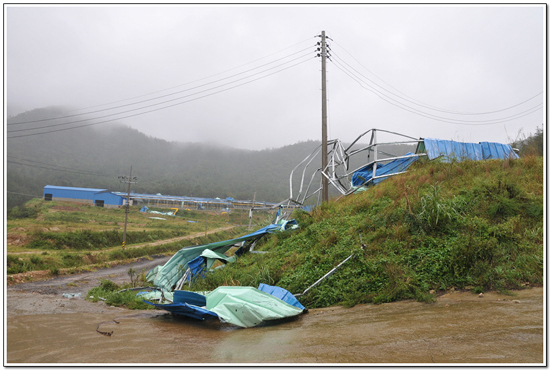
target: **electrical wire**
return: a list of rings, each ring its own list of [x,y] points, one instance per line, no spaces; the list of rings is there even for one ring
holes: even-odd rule
[[[379,77],[363,65],[352,55],[339,44],[335,41],[332,41],[340,47],[358,63],[362,67],[369,72],[386,84],[404,96],[396,94],[381,86],[369,78],[362,74],[341,58],[335,53],[333,53],[339,60],[348,66],[360,75],[372,83],[385,91],[411,103],[418,105],[425,108],[444,113],[454,114],[461,115],[479,115],[492,114],[501,112],[512,109],[528,102],[541,95],[542,95],[542,91],[524,101],[508,107],[497,110],[484,112],[464,112],[449,110],[437,107],[423,103],[419,101],[408,96],[386,82]]]
[[[505,122],[526,116],[527,115],[533,113],[542,108],[542,103],[535,106],[524,111],[511,116],[501,118],[485,120],[463,120],[455,119],[433,115],[429,113],[418,110],[394,99],[379,91],[374,89],[369,85],[367,84],[370,88],[363,86],[364,81],[363,81],[337,62],[333,64],[343,72],[359,84],[363,88],[373,93],[383,100],[395,106],[410,112],[424,117],[441,121],[453,124],[468,125],[487,125]]]
[[[226,77],[210,82],[187,89],[170,93],[156,97],[135,102],[89,112],[75,114],[28,121],[12,122],[8,123],[8,126],[41,122],[61,119],[70,118],[113,110],[144,103],[176,95],[203,87],[210,85],[250,72],[298,54],[310,50],[309,47],[264,64]],[[249,76],[250,77],[288,63],[289,63],[297,59],[293,59],[293,60],[282,63],[277,66],[273,67]],[[236,81],[240,81],[242,79],[238,79],[227,84],[232,83]],[[155,103],[154,105],[162,104],[166,102]],[[216,87],[218,87],[227,85],[225,83]],[[179,99],[184,98],[190,96],[190,95],[178,98]],[[172,101],[177,99],[165,101],[168,102]],[[143,108],[134,108],[138,110]],[[102,116],[101,119],[108,116]],[[144,96],[151,95],[152,94],[147,94]],[[119,114],[118,112],[113,114]],[[203,91],[208,91],[208,89]],[[145,108],[151,106],[146,106]],[[16,132],[15,130],[11,132]],[[127,111],[122,113],[129,112]],[[170,89],[166,89],[165,91]]]
[[[275,68],[277,68],[283,65],[300,59],[304,57],[303,56],[268,69],[234,81],[211,88],[207,89],[181,97],[158,103],[152,104],[142,107],[102,116],[89,118],[80,120],[54,124],[44,126],[13,130],[8,130],[8,134],[10,133],[34,130],[38,130],[48,128],[90,121],[96,119],[106,118],[144,109],[168,103],[202,93],[243,80]],[[164,109],[195,100],[218,93],[217,91],[215,93],[206,95],[198,98],[189,100],[182,102],[140,113],[143,114]],[[272,73],[248,82],[252,82],[271,75],[275,73]],[[125,118],[132,117],[137,115],[130,115],[132,116],[118,117],[113,120]],[[219,91],[221,92],[233,89],[229,88]],[[274,72],[277,73],[289,68],[287,68]],[[240,84],[233,87],[234,88],[244,85]],[[104,121],[105,122],[110,122],[112,120]],[[297,65],[302,63],[298,63],[293,66]]]
[[[47,128],[67,125],[75,123],[79,123],[89,121],[94,119],[98,119],[110,117],[122,114],[140,110],[145,109],[175,101],[199,94],[238,82],[254,76],[279,67],[285,64],[287,64],[308,56],[305,55],[289,61],[287,61],[278,65],[236,80],[197,92],[186,95],[181,97],[175,98],[152,104],[115,113],[113,113],[97,117],[86,118],[81,120],[67,122],[48,125],[38,127],[34,127],[21,129],[9,130],[8,128],[8,133],[20,132],[25,131],[42,129]]]
[[[9,156],[8,157],[7,163],[12,164],[22,165],[46,170],[52,170],[71,173],[75,173],[84,175],[97,176],[112,177],[112,175],[105,174],[79,170],[72,168],[61,166],[53,165],[41,162],[26,159]],[[35,164],[22,163],[8,159],[11,158],[29,162],[33,163]],[[34,165],[39,163],[41,166]]]
[[[9,191],[6,191],[7,193],[19,195],[27,196],[35,198],[40,198],[43,196],[41,195],[34,195],[21,193]]]
[[[97,105],[73,110],[74,111],[78,111],[96,108],[102,106],[106,106],[136,99],[152,95],[184,86],[188,85],[208,79],[243,67],[252,64],[276,54],[280,53],[284,51],[311,40],[311,38],[308,38],[290,46],[252,61],[230,69],[208,76],[192,81],[177,85],[172,87],[159,90],[152,92],[129,98],[123,99],[109,103],[105,103]]]
[[[173,104],[167,106],[154,109],[144,112],[114,118],[98,122],[91,123],[78,126],[67,127],[43,132],[24,134],[8,137],[8,139],[18,138],[39,135],[86,127],[100,124],[110,122],[121,119],[138,116],[165,109],[214,95],[248,84],[297,66],[311,60],[311,58],[309,58],[282,69],[246,82],[202,96]],[[63,124],[54,124],[56,125],[45,126],[21,130],[8,131],[8,134],[17,131],[25,131],[33,129],[41,129],[55,127]],[[65,123],[63,125],[88,121],[99,117],[89,119]],[[122,114],[122,112],[114,115]]]

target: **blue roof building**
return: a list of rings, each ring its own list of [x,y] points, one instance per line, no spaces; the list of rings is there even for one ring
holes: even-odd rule
[[[124,205],[124,197],[110,192],[106,189],[82,188],[47,185],[44,187],[43,200],[56,200],[89,203],[97,206],[114,208]]]

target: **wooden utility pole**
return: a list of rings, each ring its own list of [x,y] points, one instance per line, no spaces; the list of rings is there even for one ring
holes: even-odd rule
[[[132,177],[132,165],[130,169],[130,174],[127,178],[127,176],[120,176],[118,177],[121,183],[127,183],[128,185],[128,190],[126,199],[125,218],[124,230],[123,237],[122,247],[124,250],[126,242],[127,225],[129,209],[130,193],[131,184],[137,182],[137,177]]]
[[[206,215],[205,222],[205,236],[207,235],[208,223],[208,212],[209,211],[205,210]]]
[[[327,109],[326,86],[326,40],[325,31],[322,31],[321,36],[321,50],[322,72],[322,170],[325,170],[328,164],[327,124]],[[322,173],[322,201],[326,203],[329,199],[328,194],[328,179]]]
[[[254,192],[253,200],[253,204],[252,207],[249,212],[249,220],[248,231],[249,229],[250,231],[251,225],[255,203],[256,192]]]

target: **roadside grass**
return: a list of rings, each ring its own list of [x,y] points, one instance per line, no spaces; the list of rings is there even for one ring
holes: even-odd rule
[[[215,233],[175,242],[157,245],[147,245],[140,247],[128,247],[124,249],[120,247],[109,251],[89,250],[67,251],[48,250],[37,254],[7,254],[6,259],[7,275],[22,273],[33,271],[42,271],[47,270],[53,275],[68,274],[84,270],[91,270],[102,267],[107,267],[113,262],[125,263],[134,261],[138,258],[147,258],[153,255],[170,255],[185,247],[190,246],[209,243],[214,241],[233,238],[240,235],[244,232],[244,228],[238,227]]]
[[[437,294],[453,288],[478,292],[493,290],[504,292],[543,284],[543,157],[526,157],[515,160],[433,162],[419,161],[407,173],[390,178],[364,192],[322,204],[310,213],[298,211],[293,214],[300,226],[299,230],[270,235],[255,249],[270,252],[265,254],[247,254],[223,269],[211,273],[193,283],[192,290],[211,290],[220,285],[257,285],[261,282],[282,287],[295,294],[303,291],[351,254],[352,258],[325,281],[300,298],[303,304],[312,308],[339,304],[349,306],[361,303],[381,303],[409,299],[425,302],[432,302]],[[361,250],[361,240],[367,245]]]
[[[119,285],[107,279],[101,279],[100,285],[89,290],[86,295],[86,300],[93,302],[104,301],[108,306],[125,307],[129,309],[137,309],[141,310],[148,309],[154,309],[154,307],[146,303],[138,296],[136,291],[126,290],[135,287],[130,283]],[[140,287],[145,287],[151,285],[145,281],[138,281]]]
[[[123,237],[123,232],[118,230],[108,230],[95,232],[86,229],[69,232],[34,232],[32,241],[28,244],[28,248],[43,250],[97,250],[109,248],[122,245]],[[176,230],[171,232],[169,231],[156,230],[148,231],[127,231],[126,245],[149,242],[187,235],[187,231]]]
[[[83,250],[111,248],[121,245],[125,218],[125,210],[96,207],[88,204],[53,201],[46,202],[39,199],[33,199],[21,207],[31,211],[12,211],[7,220],[8,241],[7,246],[7,253],[49,250]],[[187,235],[232,225],[237,225],[243,221],[248,222],[247,210],[233,210],[229,213],[198,211],[179,211],[176,216],[163,216],[164,220],[150,219],[156,215],[139,212],[140,207],[130,207],[128,218],[126,245],[141,243]],[[260,224],[265,216],[258,212],[254,217],[254,224]]]

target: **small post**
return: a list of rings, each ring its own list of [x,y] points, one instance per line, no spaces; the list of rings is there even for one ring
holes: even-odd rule
[[[131,184],[137,182],[137,177],[132,177],[132,165],[130,169],[130,174],[127,178],[127,176],[120,176],[118,177],[121,183],[127,183],[128,185],[128,190],[126,199],[125,216],[125,220],[123,237],[122,248],[123,250],[125,247],[126,242],[127,226],[128,216],[129,210],[130,192]]]
[[[205,227],[205,236],[207,235],[208,223],[208,213],[206,209],[205,214],[206,212]]]

